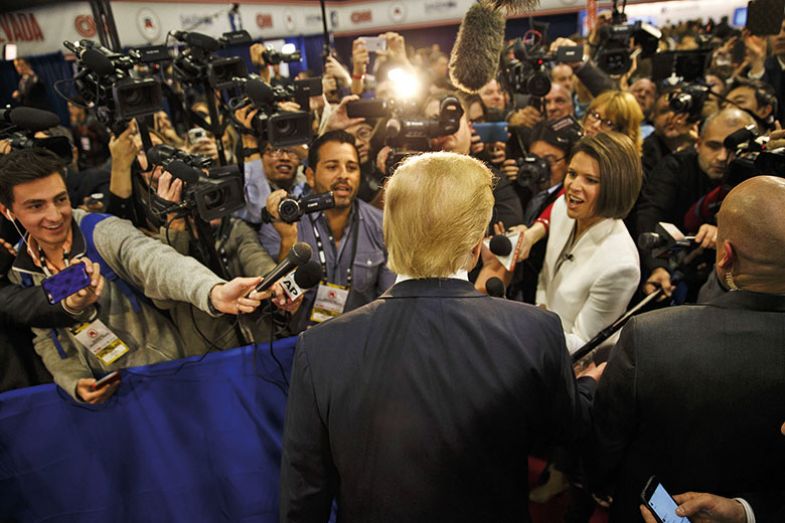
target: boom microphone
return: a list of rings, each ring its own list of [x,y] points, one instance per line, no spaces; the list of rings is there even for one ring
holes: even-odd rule
[[[312,253],[311,247],[306,243],[302,242],[298,242],[291,249],[284,260],[280,261],[270,272],[265,275],[263,281],[256,287],[256,291],[262,292],[270,288],[273,284],[295,268],[305,264],[311,259]]]
[[[29,107],[16,107],[16,108],[0,110],[0,119],[10,123],[19,128],[29,131],[36,132],[45,130],[60,124],[59,119],[57,115],[51,112]]]
[[[475,93],[482,87],[495,78],[502,51],[504,47],[505,29],[504,9],[509,14],[523,10],[531,10],[539,4],[539,0],[482,0],[470,7],[463,19],[451,55],[449,65],[449,73],[452,83],[464,92]]]

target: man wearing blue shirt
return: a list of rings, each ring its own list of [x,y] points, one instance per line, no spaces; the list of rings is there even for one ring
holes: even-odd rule
[[[289,325],[293,333],[300,332],[310,325],[316,324],[369,303],[386,291],[395,282],[395,275],[386,267],[387,253],[383,240],[382,212],[357,198],[360,182],[360,163],[354,137],[343,131],[331,131],[316,139],[309,149],[308,167],[305,172],[309,186],[314,193],[333,192],[336,206],[323,212],[305,215],[298,223],[288,224],[278,218],[278,203],[287,195],[285,190],[274,191],[267,202],[267,210],[273,220],[273,224],[265,224],[260,231],[261,242],[274,258],[282,259],[297,240],[305,242],[312,246],[314,259],[322,265],[324,275],[322,284],[306,293],[302,306]]]

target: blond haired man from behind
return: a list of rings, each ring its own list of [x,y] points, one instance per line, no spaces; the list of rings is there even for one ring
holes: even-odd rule
[[[558,316],[531,306],[480,295],[466,277],[477,261],[493,205],[492,174],[482,163],[467,156],[450,153],[430,153],[407,159],[387,183],[384,216],[384,233],[391,269],[399,275],[396,285],[374,302],[302,333],[295,353],[284,435],[281,480],[281,521],[328,521],[332,499],[336,498],[341,521],[529,521],[527,490],[527,456],[530,444],[545,439],[570,443],[578,436],[596,383],[591,376],[575,381]]]

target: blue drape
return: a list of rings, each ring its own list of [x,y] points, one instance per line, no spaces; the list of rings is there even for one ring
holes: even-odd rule
[[[121,387],[106,405],[94,407],[77,404],[58,387],[47,385],[0,394],[0,520],[78,522],[123,521],[216,522],[226,521],[275,522],[278,517],[278,482],[281,439],[285,407],[285,391],[295,343],[295,338],[278,341],[271,352],[268,346],[247,347],[197,358],[126,370]]]

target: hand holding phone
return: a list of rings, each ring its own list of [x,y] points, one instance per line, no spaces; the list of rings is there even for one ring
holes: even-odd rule
[[[100,265],[86,258],[83,258],[73,263],[70,267],[82,266],[88,277],[88,285],[82,288],[67,294],[63,299],[63,303],[69,310],[73,311],[80,312],[98,301],[103,291],[105,281],[100,272]]]
[[[121,377],[120,371],[113,371],[100,379],[92,386],[93,390],[97,390],[102,388],[111,384],[118,383]]]
[[[641,494],[641,497],[644,505],[650,512],[654,516],[657,523],[689,523],[690,519],[676,515],[677,503],[664,488],[654,476],[650,477]]]

